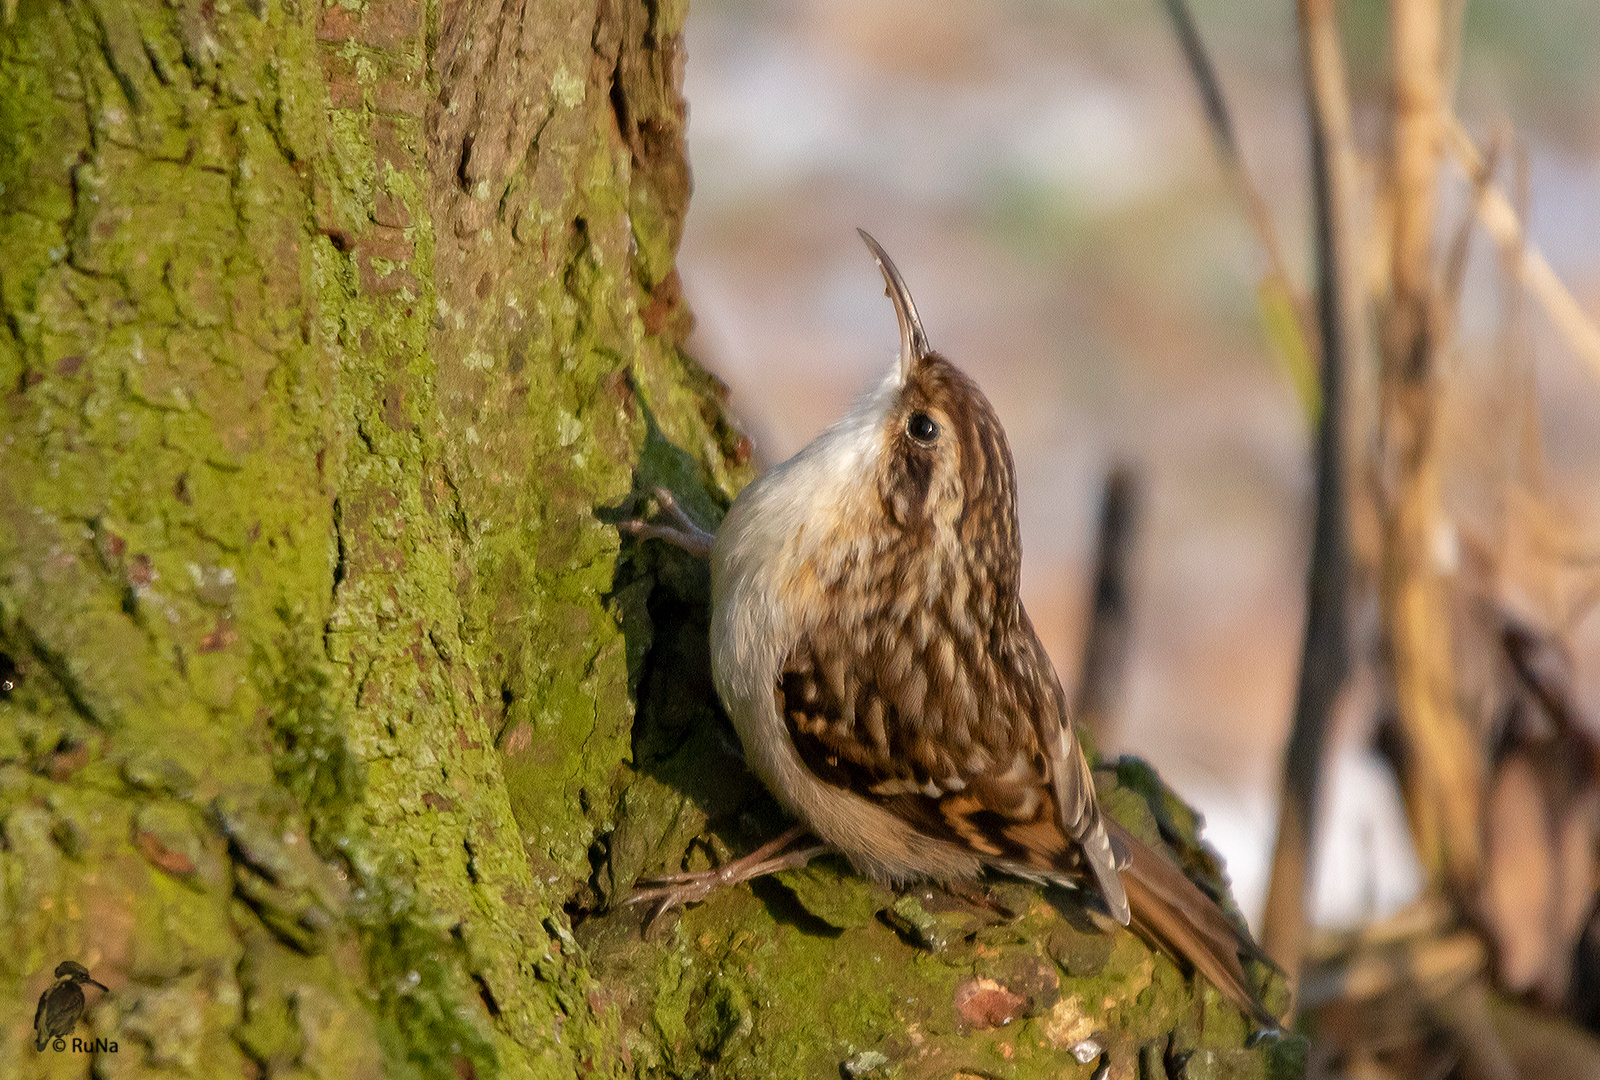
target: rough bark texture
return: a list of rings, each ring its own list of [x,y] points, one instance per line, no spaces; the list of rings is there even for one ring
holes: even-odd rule
[[[639,913],[614,906],[636,876],[782,827],[744,769],[708,684],[705,567],[665,550],[620,548],[612,522],[631,492],[665,483],[708,525],[747,475],[748,447],[724,419],[716,384],[681,351],[688,323],[672,264],[689,193],[680,84],[682,3],[502,0],[0,0],[0,964],[0,1077],[166,1073],[210,1077],[770,1076],[1085,1075],[1069,1051],[1091,1032],[1108,1050],[1112,1076],[1294,1074],[1300,1043],[1273,1039],[1247,1049],[1241,1017],[1131,936],[1084,931],[1024,886],[1005,886],[1015,919],[929,892],[894,896],[829,865],[723,895],[640,936]],[[1103,774],[1110,809],[1225,891],[1187,811],[1137,762]],[[102,983],[77,1031],[118,1049],[35,1053],[32,1007],[63,959],[81,960]]]

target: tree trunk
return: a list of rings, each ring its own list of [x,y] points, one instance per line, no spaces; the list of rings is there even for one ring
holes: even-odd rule
[[[0,936],[0,1077],[168,1072],[199,1076],[827,1076],[899,1065],[903,1075],[1087,1075],[1070,1053],[1093,1033],[1119,1076],[1165,1075],[1183,1061],[1292,1072],[1298,1043],[1245,1044],[1240,1017],[1130,935],[1083,932],[1022,885],[1004,886],[1012,920],[937,893],[889,894],[832,865],[728,893],[640,933],[640,913],[617,903],[638,874],[772,834],[784,823],[743,769],[709,685],[705,567],[654,545],[620,548],[614,523],[631,493],[666,484],[709,526],[747,475],[748,446],[725,420],[717,385],[682,350],[689,323],[673,265],[689,190],[680,89],[682,3],[371,0],[0,0]],[[1107,805],[1151,838],[1160,833],[1224,890],[1181,805],[1133,762]],[[72,959],[103,983],[72,1036],[100,1049],[35,1052],[29,1019],[58,962]]]

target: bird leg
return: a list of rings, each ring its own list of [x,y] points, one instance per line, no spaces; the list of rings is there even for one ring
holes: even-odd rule
[[[821,842],[785,851],[809,833],[805,826],[797,825],[746,855],[708,871],[667,875],[638,881],[638,887],[624,902],[629,905],[650,902],[654,905],[649,921],[672,907],[703,900],[718,889],[779,871],[803,867],[814,857],[829,848]]]
[[[616,528],[641,540],[654,538],[665,541],[701,558],[709,558],[715,538],[715,534],[702,529],[688,517],[671,492],[658,486],[653,493],[663,512],[675,522],[675,526],[659,525],[636,519],[620,522]]]
[[[977,888],[963,881],[950,881],[943,883],[942,888],[953,897],[973,907],[990,912],[1002,922],[1013,922],[1019,917],[1016,911],[990,894],[989,890]]]

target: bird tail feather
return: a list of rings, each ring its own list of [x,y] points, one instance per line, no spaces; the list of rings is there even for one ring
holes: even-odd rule
[[[1277,1027],[1278,1022],[1259,1001],[1245,971],[1242,958],[1263,959],[1261,952],[1209,896],[1200,890],[1172,861],[1152,849],[1107,815],[1105,823],[1114,847],[1127,852],[1129,858],[1120,875],[1128,898],[1134,928],[1191,965],[1225,995],[1264,1026]]]

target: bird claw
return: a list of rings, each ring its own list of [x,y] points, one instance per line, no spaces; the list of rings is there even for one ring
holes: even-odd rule
[[[701,872],[687,872],[640,879],[636,882],[636,886],[640,886],[650,889],[659,889],[676,886],[700,883],[705,880],[726,876],[727,866]],[[629,903],[635,902],[634,898],[630,896]]]
[[[706,880],[691,880],[673,881],[668,878],[644,879],[636,883],[635,889],[623,902],[629,906],[646,903],[655,904],[650,921],[672,908],[702,901],[727,882],[718,879],[718,875],[711,873],[706,875],[672,875],[676,878],[689,878],[704,877]]]
[[[699,557],[709,557],[716,535],[699,527],[680,506],[675,496],[664,487],[656,487],[653,494],[662,512],[675,522],[673,526],[654,524],[636,518],[618,523],[617,529],[640,540],[660,539]]]
[[[719,889],[783,870],[801,867],[827,847],[819,843],[789,851],[794,842],[807,834],[804,826],[796,826],[744,856],[709,870],[662,875],[637,881],[633,892],[622,902],[627,906],[650,902],[653,906],[646,922],[647,928],[664,913],[672,908],[702,901]]]
[[[1016,920],[1019,916],[1017,911],[996,897],[987,889],[977,888],[961,881],[953,881],[944,883],[943,888],[948,894],[974,908],[991,913],[1001,922],[1011,922]]]
[[[658,920],[672,909],[703,901],[720,888],[743,879],[736,876],[737,861],[705,872],[675,874],[636,881],[635,890],[623,901],[626,906],[649,904],[649,909],[644,921],[644,932],[648,937]]]

